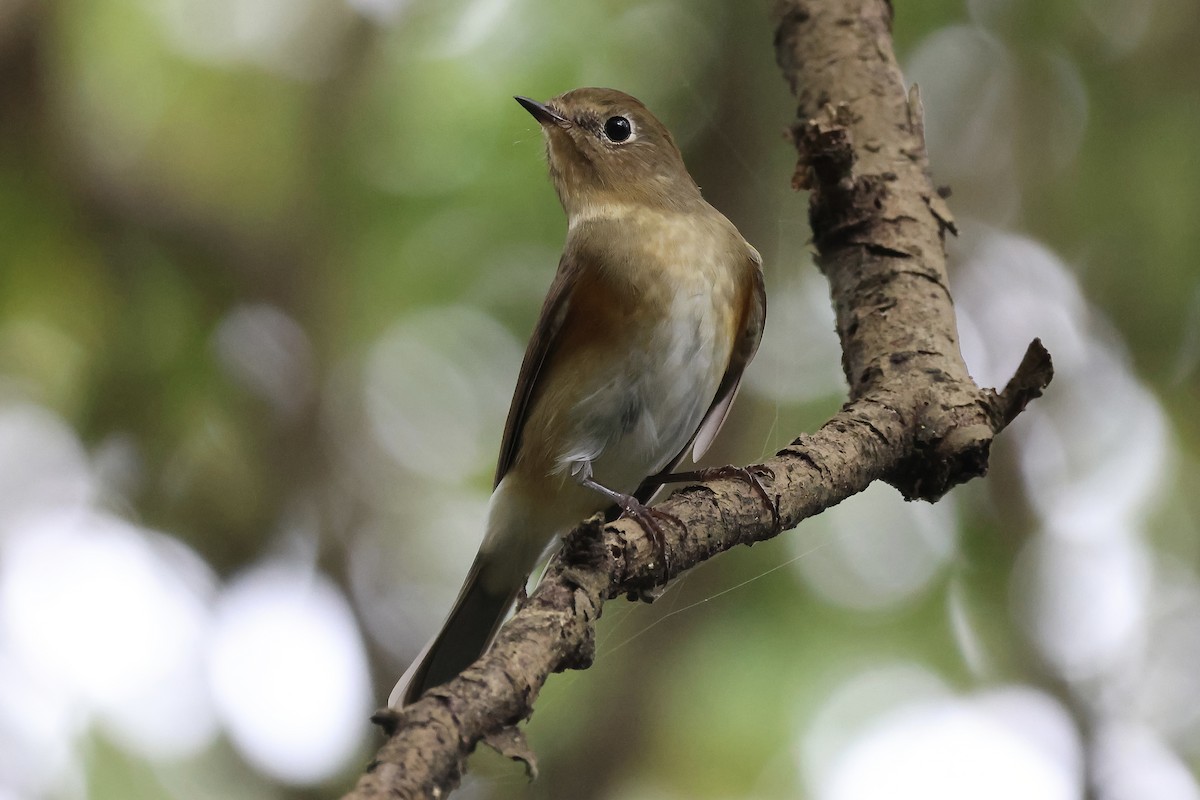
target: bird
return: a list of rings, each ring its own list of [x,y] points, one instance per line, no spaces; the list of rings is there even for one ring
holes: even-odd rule
[[[397,710],[417,700],[427,689],[446,683],[486,652],[524,588],[532,571],[568,529],[596,513],[617,509],[654,526],[644,504],[689,452],[697,461],[711,445],[728,414],[746,368],[758,348],[767,316],[762,258],[729,220],[704,199],[669,131],[638,99],[612,88],[578,88],[542,102],[519,96],[514,98],[541,126],[551,180],[568,221],[564,250],[524,356],[505,425],[482,544],[445,623],[404,674],[389,697],[388,706]]]

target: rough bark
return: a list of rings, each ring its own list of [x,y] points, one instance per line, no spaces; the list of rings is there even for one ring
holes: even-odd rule
[[[906,91],[891,48],[891,6],[883,0],[786,0],[777,4],[775,53],[799,103],[792,136],[799,156],[793,184],[810,192],[810,221],[822,271],[829,279],[851,400],[815,433],[802,435],[764,464],[753,467],[775,508],[769,508],[744,479],[724,478],[679,490],[658,507],[683,523],[678,529],[666,525],[668,575],[652,541],[636,522],[590,523],[574,531],[539,586],[503,630],[493,649],[462,675],[401,712],[383,711],[375,717],[389,737],[347,799],[441,797],[457,786],[468,755],[480,741],[488,740],[510,755],[534,763],[515,726],[532,714],[536,698],[549,673],[588,667],[594,657],[594,626],[606,599],[656,590],[676,575],[727,549],[770,538],[882,479],[897,487],[909,499],[935,500],[956,485],[986,472],[991,440],[1051,381],[1050,357],[1035,340],[1008,385],[1000,394],[974,385],[961,356],[945,267],[944,236],[955,229],[951,214],[930,178],[917,91]]]

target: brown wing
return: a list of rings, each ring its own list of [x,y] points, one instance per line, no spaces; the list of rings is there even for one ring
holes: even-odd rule
[[[558,266],[558,270],[549,290],[525,353],[504,430],[494,482],[494,489],[511,467],[517,452],[530,401],[544,365],[550,356],[558,340],[558,336],[568,311],[570,289],[575,281],[578,270],[576,262],[564,254]]]
[[[752,276],[751,290],[746,293],[737,334],[728,364],[713,401],[696,433],[684,448],[673,458],[659,475],[647,477],[634,494],[639,499],[646,503],[662,484],[661,476],[671,473],[691,449],[693,453],[693,459],[698,460],[708,448],[725,422],[739,388],[744,371],[758,349],[766,319],[766,295],[760,255],[750,247],[750,264]]]
[[[751,248],[753,280],[742,310],[741,321],[730,357],[730,362],[719,386],[712,405],[698,429],[693,444],[693,459],[698,461],[708,449],[724,424],[737,393],[745,369],[757,351],[765,324],[766,312],[765,286],[760,256]]]

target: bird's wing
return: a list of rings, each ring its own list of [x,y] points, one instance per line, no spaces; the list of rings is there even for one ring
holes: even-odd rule
[[[750,248],[751,271],[753,275],[751,290],[747,293],[729,362],[712,404],[700,425],[691,445],[694,461],[698,461],[710,447],[726,420],[735,398],[745,369],[757,351],[765,325],[766,311],[766,299],[764,278],[761,266],[761,258],[755,249]]]
[[[577,277],[578,264],[564,253],[542,308],[523,360],[504,430],[494,482],[494,488],[510,469],[517,454],[523,427],[527,417],[528,408],[544,366],[559,341],[559,334],[569,310],[570,290]]]

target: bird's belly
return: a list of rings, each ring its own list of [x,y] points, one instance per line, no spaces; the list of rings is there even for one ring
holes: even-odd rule
[[[694,436],[712,402],[728,361],[731,342],[727,326],[716,310],[711,285],[691,292],[678,292],[672,299],[669,311],[644,339],[634,342],[619,367],[608,374],[594,376],[596,381],[571,409],[572,432],[556,460],[557,470],[565,474],[589,473],[603,486],[626,493],[632,492],[644,478],[665,469]]]

